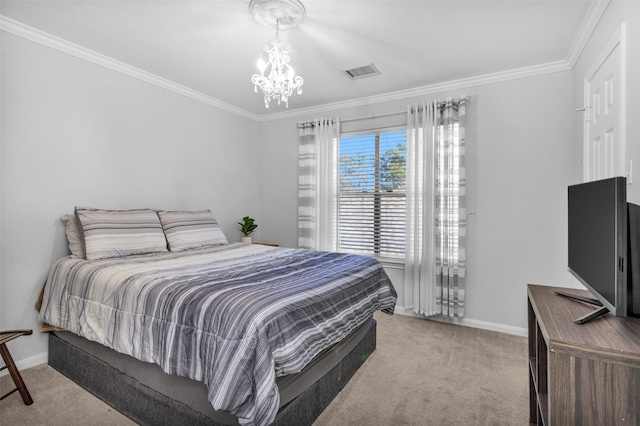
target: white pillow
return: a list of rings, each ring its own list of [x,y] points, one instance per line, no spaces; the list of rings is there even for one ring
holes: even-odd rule
[[[79,226],[75,215],[70,214],[66,214],[62,216],[62,220],[65,226],[65,230],[71,255],[75,257],[84,258],[85,256],[84,250],[82,242],[81,228]]]

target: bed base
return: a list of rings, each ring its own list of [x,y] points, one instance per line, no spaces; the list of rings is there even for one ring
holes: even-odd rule
[[[203,414],[144,385],[101,360],[49,333],[49,365],[124,415],[141,425],[170,425],[183,424],[209,426],[224,426]],[[376,347],[376,321],[372,320],[371,327],[363,339],[346,357],[319,380],[292,401],[280,409],[274,423],[277,426],[293,425],[300,426],[310,426],[341,390],[373,351]]]

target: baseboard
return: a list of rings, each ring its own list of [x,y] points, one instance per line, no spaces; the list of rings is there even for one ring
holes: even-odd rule
[[[16,360],[16,367],[20,370],[29,368],[34,367],[38,365],[48,363],[48,351],[20,360]],[[0,371],[0,377],[10,374],[7,369]]]
[[[440,316],[435,316],[427,317],[417,314],[412,310],[397,306],[395,307],[395,313],[402,315],[410,316],[420,318],[426,318],[430,320],[476,328],[526,337],[528,336],[528,332],[527,328],[516,327],[467,318],[452,318]]]

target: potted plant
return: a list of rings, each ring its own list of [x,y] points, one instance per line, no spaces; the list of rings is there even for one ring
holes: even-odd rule
[[[241,227],[241,231],[243,235],[242,240],[243,243],[251,243],[252,241],[250,234],[257,228],[257,224],[255,224],[255,220],[248,216],[242,218],[243,222],[237,222]]]

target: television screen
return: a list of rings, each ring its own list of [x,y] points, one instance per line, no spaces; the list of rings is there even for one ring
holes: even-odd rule
[[[627,239],[627,223],[626,178],[617,177],[570,186],[568,190],[568,267],[571,272],[611,312],[617,316],[627,316],[627,276],[626,271]]]

